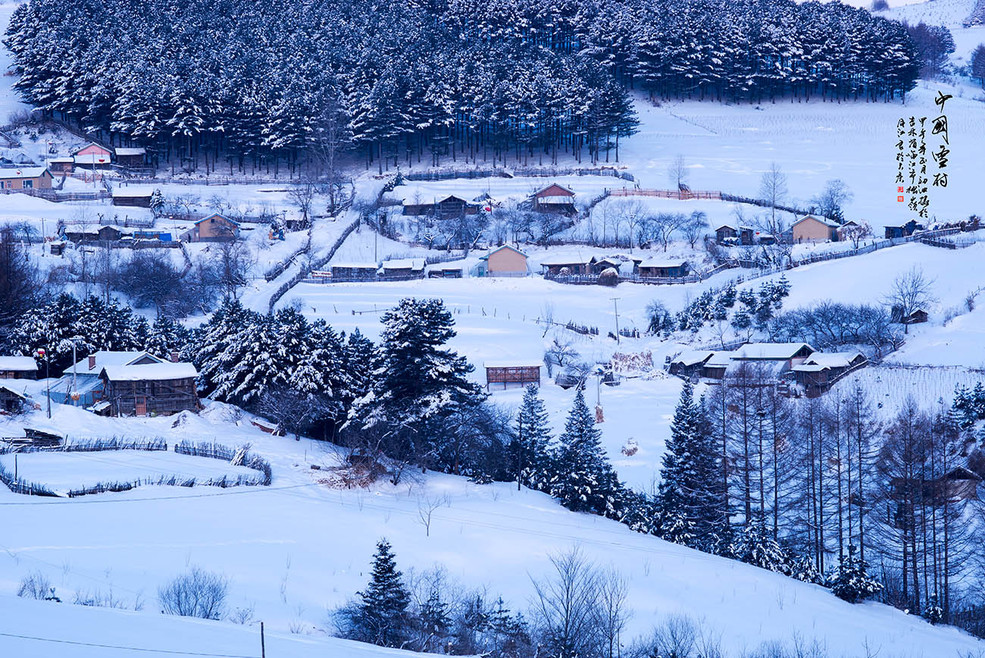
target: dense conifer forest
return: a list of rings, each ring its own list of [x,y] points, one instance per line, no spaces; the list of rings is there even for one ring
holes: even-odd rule
[[[333,167],[337,151],[355,149],[373,166],[439,164],[445,160],[555,162],[560,151],[591,161],[618,159],[618,141],[635,131],[636,121],[630,95],[635,88],[656,97],[758,103],[807,99],[884,101],[899,98],[913,87],[918,68],[916,50],[902,25],[838,3],[795,3],[790,0],[499,0],[381,0],[374,2],[203,0],[175,3],[164,0],[33,0],[16,10],[5,38],[21,76],[18,86],[26,99],[50,115],[98,132],[107,142],[153,146],[166,158],[192,157],[219,171],[274,161]]]

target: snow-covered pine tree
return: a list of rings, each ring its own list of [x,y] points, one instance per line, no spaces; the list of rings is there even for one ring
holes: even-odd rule
[[[357,594],[359,601],[352,620],[353,627],[351,631],[354,638],[380,646],[391,647],[400,647],[407,637],[410,625],[410,621],[408,613],[411,597],[402,580],[402,575],[396,566],[395,557],[387,540],[383,538],[377,545],[377,550],[374,556],[370,581],[365,590]]]
[[[579,387],[554,456],[555,470],[551,485],[551,493],[566,507],[574,511],[586,511],[614,518],[618,515],[619,494],[622,487],[606,456],[601,444],[601,431],[595,427],[594,416],[585,402],[583,391]]]
[[[735,543],[734,552],[737,560],[772,571],[789,575],[790,567],[786,554],[782,548],[772,537],[766,528],[765,521],[760,517],[754,516],[745,527]]]
[[[190,333],[182,324],[166,316],[158,316],[150,329],[145,350],[161,358],[170,359],[172,352],[180,353],[189,341]]]
[[[856,555],[857,548],[851,544],[848,549],[848,553],[835,570],[828,576],[827,584],[835,595],[842,599],[851,603],[857,603],[876,595],[883,589],[882,585],[867,573],[867,564]]]
[[[552,466],[550,456],[551,435],[547,412],[535,386],[530,384],[525,391],[522,404],[514,424],[513,433],[509,449],[510,461],[510,472],[516,480],[518,488],[523,485],[536,490],[546,490],[552,477]]]

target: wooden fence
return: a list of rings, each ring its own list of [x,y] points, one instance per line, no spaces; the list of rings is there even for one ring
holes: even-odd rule
[[[700,199],[721,200],[723,194],[718,191],[684,191],[626,188],[614,189],[608,192],[608,196],[615,197],[651,197],[672,199],[679,200],[696,200]]]

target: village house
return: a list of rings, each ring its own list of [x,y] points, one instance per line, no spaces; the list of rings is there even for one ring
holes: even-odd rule
[[[703,350],[686,350],[669,361],[668,373],[672,375],[687,379],[691,379],[699,376],[706,363],[710,360],[714,353],[713,351]]]
[[[49,172],[61,174],[70,174],[73,172],[75,159],[71,156],[49,158],[48,164]]]
[[[142,147],[119,147],[115,149],[116,162],[119,166],[129,168],[143,168],[146,164],[146,149]]]
[[[533,384],[541,386],[540,364],[517,362],[503,362],[501,363],[488,363],[484,364],[487,382],[487,391],[493,385],[501,384],[503,389],[521,387]]]
[[[777,377],[803,362],[809,356],[814,353],[814,349],[805,343],[748,343],[732,351],[715,352],[705,363],[700,372],[702,377],[721,380],[728,374],[733,374],[744,363],[758,364],[771,375]]]
[[[51,190],[53,177],[47,167],[6,167],[0,169],[0,192],[35,190]]]
[[[541,262],[544,276],[550,277],[561,276],[584,276],[592,273],[591,266],[591,260],[575,256],[558,256],[545,259]]]
[[[430,203],[417,203],[405,201],[403,205],[403,214],[410,216],[423,216],[432,215],[438,219],[451,219],[478,214],[481,204],[468,201],[456,196],[452,195]]]
[[[0,379],[37,379],[37,363],[33,357],[27,356],[0,356]]]
[[[678,259],[663,259],[657,258],[646,260],[639,264],[638,269],[640,278],[680,278],[688,275],[690,271],[690,265],[686,260]]]
[[[151,204],[151,200],[154,191],[152,189],[142,188],[119,187],[112,190],[112,204],[116,206],[133,207],[150,208]]]
[[[885,239],[898,239],[911,236],[916,231],[925,228],[914,220],[910,220],[909,222],[899,225],[889,225],[885,226]]]
[[[645,260],[637,256],[622,254],[616,254],[604,257],[593,257],[590,262],[592,274],[598,275],[607,270],[613,268],[622,276],[634,276],[639,274],[639,265]]]
[[[83,167],[89,169],[105,169],[110,167],[112,162],[112,156],[111,151],[93,142],[85,146],[78,149],[73,152],[74,163],[76,167]]]
[[[103,399],[103,383],[99,376],[105,366],[119,366],[140,365],[164,363],[164,360],[146,352],[108,351],[98,351],[79,361],[63,371],[62,376],[52,387],[52,400],[60,403],[90,408]]]
[[[339,263],[330,265],[331,279],[338,281],[368,281],[375,280],[379,269],[379,265],[372,263]]]
[[[919,324],[928,322],[929,318],[929,314],[926,310],[919,308],[905,315],[899,306],[893,306],[891,310],[891,318],[893,322],[901,324]]]
[[[208,242],[231,241],[235,240],[239,237],[240,229],[240,223],[219,214],[212,214],[194,223],[194,227],[183,236],[188,242]]]
[[[93,410],[97,412],[104,411],[113,416],[169,415],[183,411],[197,411],[200,407],[196,386],[197,371],[192,363],[158,363],[127,365],[112,365],[103,367],[98,376],[103,385],[102,397]]]
[[[796,383],[804,388],[807,397],[816,397],[829,390],[831,386],[844,376],[858,369],[867,365],[867,358],[860,352],[842,352],[830,353],[814,352],[802,362],[792,367]]]
[[[529,272],[526,254],[508,245],[504,245],[494,250],[481,258],[480,270],[484,276],[498,277],[518,277],[527,276]]]
[[[7,414],[17,414],[23,412],[28,405],[28,400],[25,395],[5,384],[0,384],[0,413]]]
[[[76,244],[103,242],[104,243],[119,241],[123,237],[123,233],[117,228],[113,226],[65,226],[61,233],[65,239]]]
[[[752,227],[744,226],[737,227],[725,224],[719,227],[715,230],[716,236],[716,242],[723,245],[728,244],[736,244],[744,246],[749,246],[754,244],[755,231]]]
[[[441,263],[430,266],[427,271],[428,278],[462,278],[464,261],[452,261],[454,262]]]
[[[535,212],[557,214],[572,215],[577,212],[574,204],[575,192],[557,184],[553,184],[535,193],[531,198],[531,207]]]
[[[794,223],[791,227],[792,243],[797,244],[808,242],[811,243],[831,241],[838,241],[838,235],[837,230],[839,226],[838,223],[808,215]]]
[[[411,259],[398,259],[383,262],[379,270],[380,278],[384,280],[406,280],[423,278],[426,264],[425,259],[419,258],[413,258]]]

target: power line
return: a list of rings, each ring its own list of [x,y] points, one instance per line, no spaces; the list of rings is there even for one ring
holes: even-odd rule
[[[240,654],[224,654],[171,650],[115,645],[56,639],[0,632],[0,637],[7,637],[17,639],[87,647],[146,653],[186,656],[195,656],[213,658],[256,658],[256,656]]]

